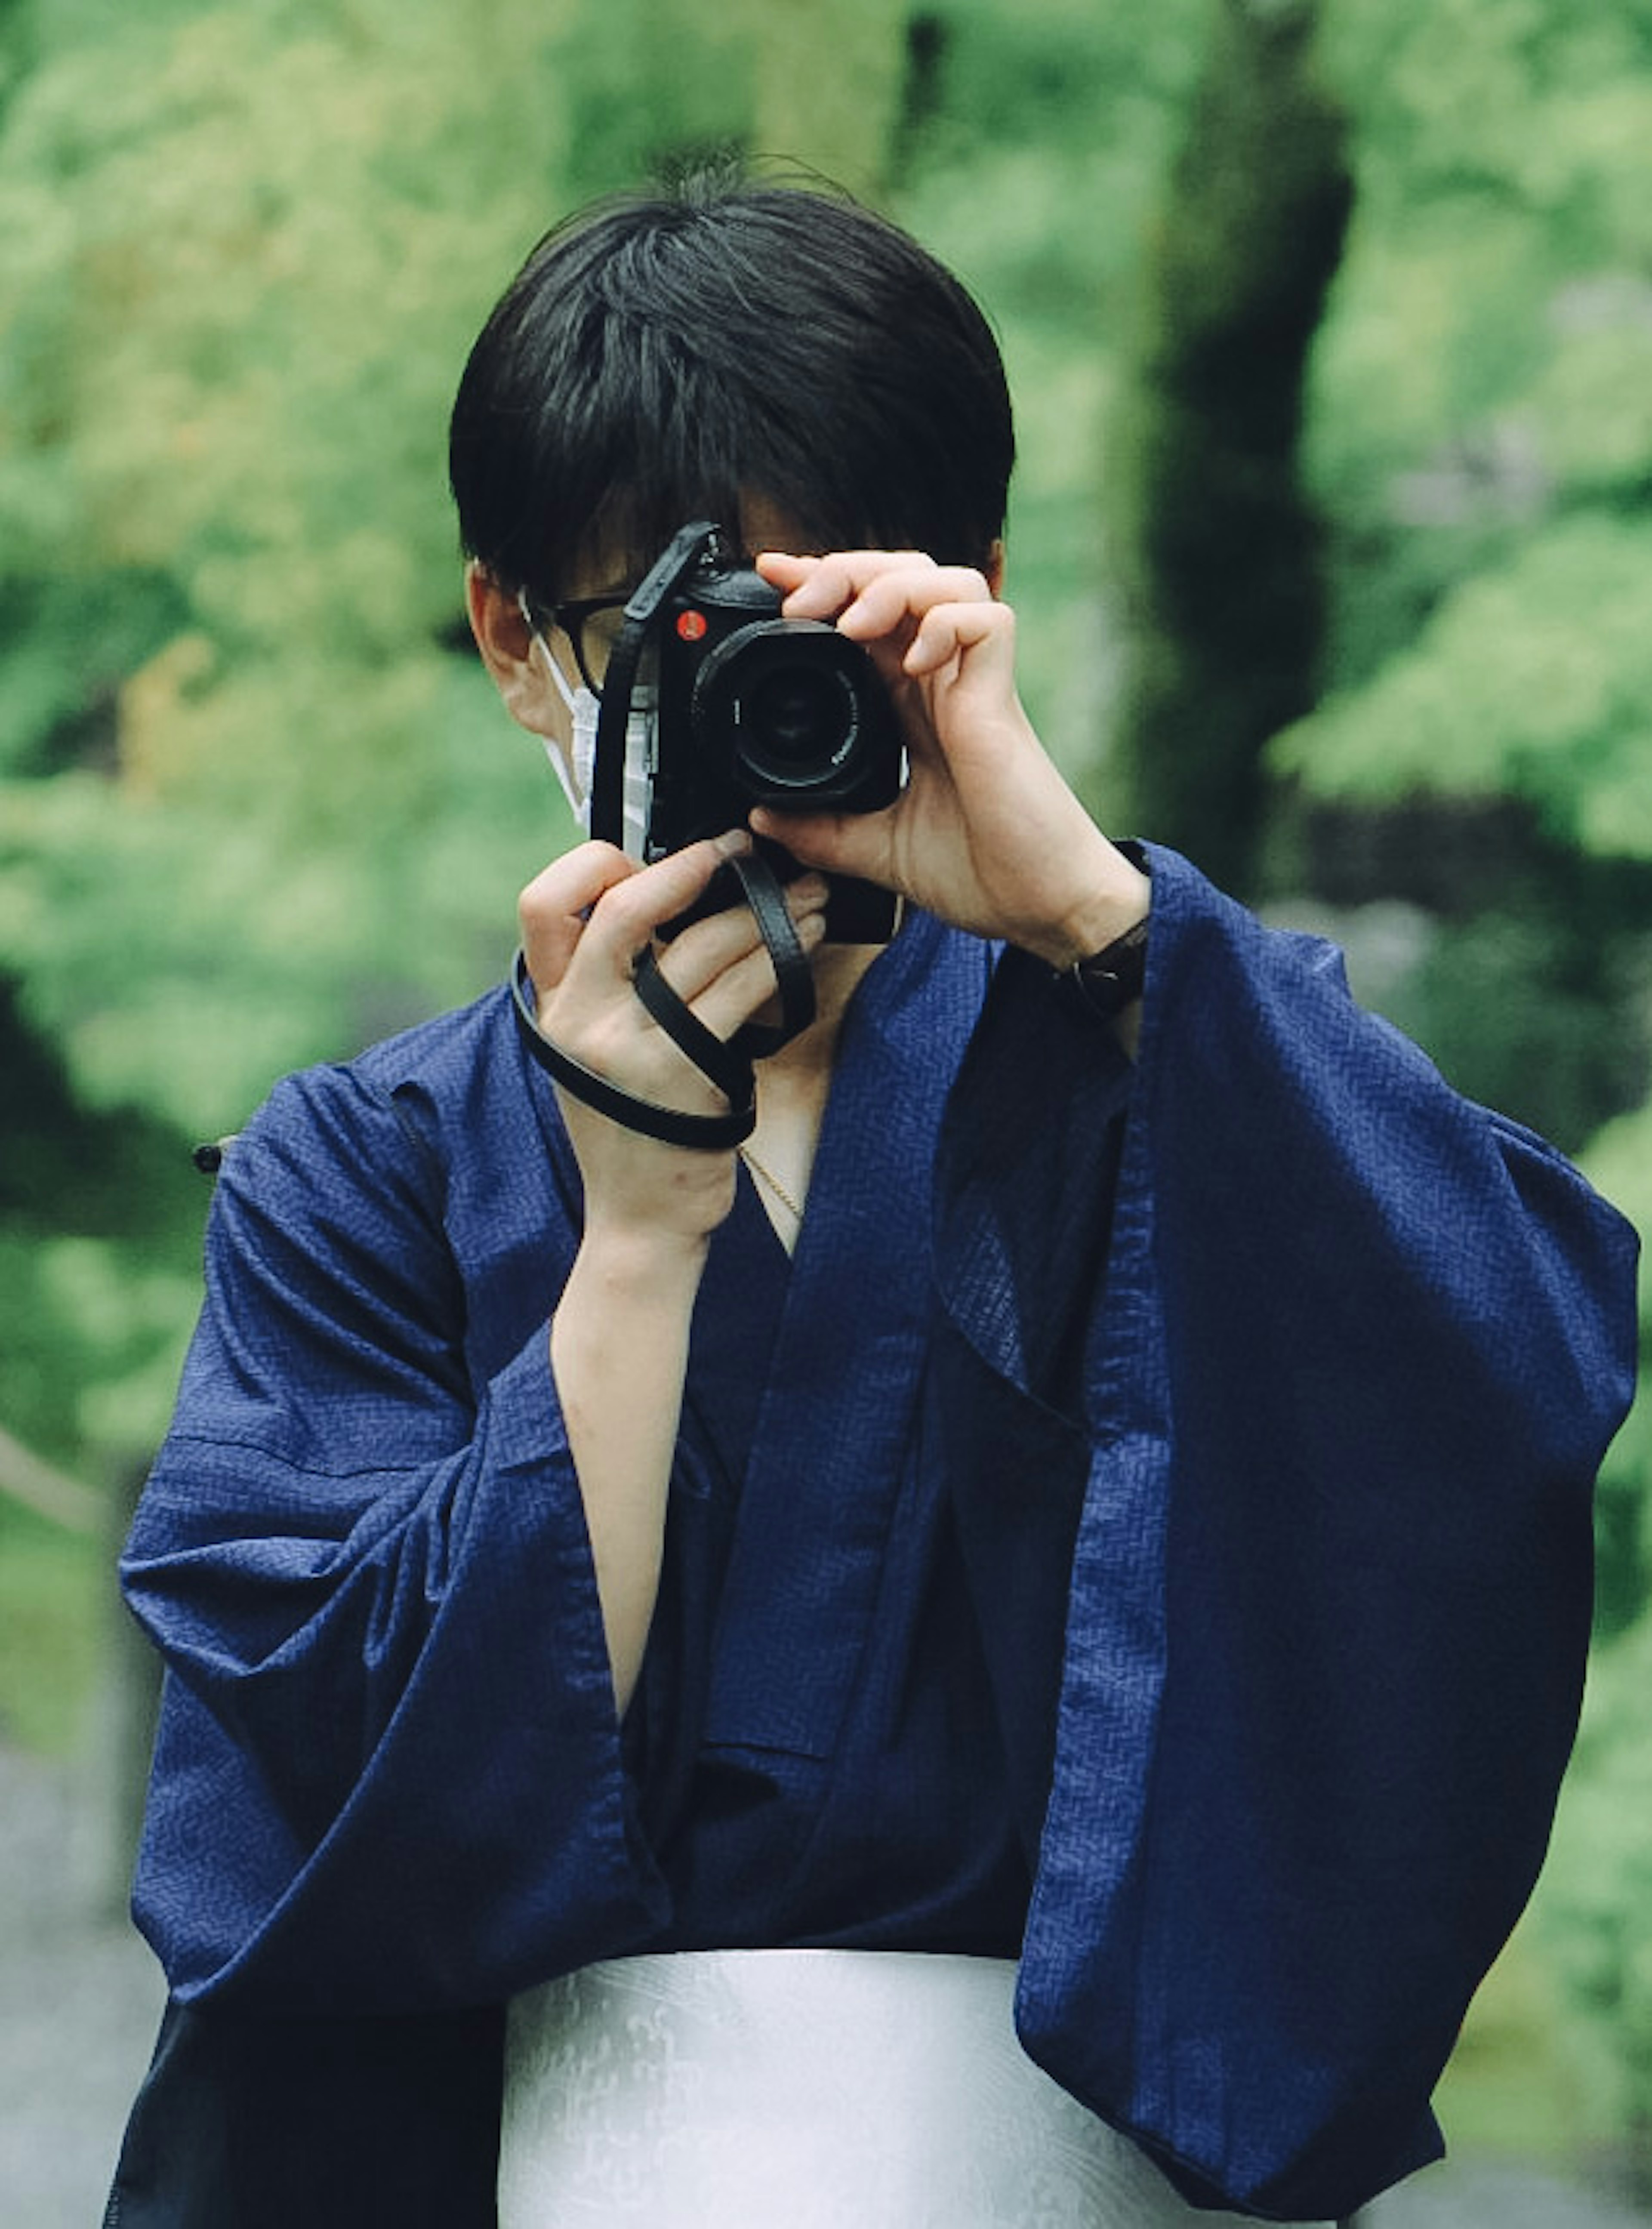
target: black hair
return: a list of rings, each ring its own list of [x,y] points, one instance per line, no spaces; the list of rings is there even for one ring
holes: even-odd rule
[[[769,498],[820,547],[923,547],[941,562],[984,566],[1002,529],[1014,447],[1009,398],[999,350],[983,313],[957,279],[906,234],[842,193],[700,171],[659,192],[607,199],[558,226],[537,245],[487,321],[469,357],[452,416],[449,467],[464,548],[504,586],[550,601],[570,593],[572,566],[595,550],[633,562],[648,559],[690,518],[737,524],[742,493]]]

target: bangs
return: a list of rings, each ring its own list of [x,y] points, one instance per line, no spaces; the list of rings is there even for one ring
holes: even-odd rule
[[[852,473],[820,453],[822,428],[804,412],[788,408],[760,373],[691,348],[659,318],[645,322],[608,315],[588,321],[566,368],[543,378],[543,402],[530,439],[536,462],[537,511],[522,519],[519,543],[524,581],[553,601],[582,586],[572,575],[601,562],[614,578],[639,578],[678,530],[694,519],[710,519],[737,536],[742,498],[758,493],[772,502],[822,549],[858,545],[877,537],[856,498]]]

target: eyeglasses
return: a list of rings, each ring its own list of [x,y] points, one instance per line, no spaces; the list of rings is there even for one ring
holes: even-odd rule
[[[603,676],[622,628],[624,607],[634,591],[628,589],[603,595],[567,600],[550,605],[529,605],[535,624],[553,626],[568,636],[582,682],[600,699]]]

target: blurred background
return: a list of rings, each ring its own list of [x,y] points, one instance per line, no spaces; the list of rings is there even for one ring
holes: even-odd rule
[[[207,1184],[189,1148],[238,1125],[284,1070],[353,1049],[496,980],[513,941],[514,892],[569,835],[538,750],[506,722],[469,652],[444,467],[446,414],[470,337],[538,233],[586,196],[726,145],[813,165],[892,212],[963,273],[1002,332],[1023,434],[1009,567],[1033,716],[1109,828],[1169,840],[1271,916],[1339,935],[1362,996],[1420,1037],[1454,1082],[1553,1136],[1639,1224],[1652,1218],[1652,0],[0,0],[0,1833],[15,1998],[61,1998],[71,1926],[116,1925],[146,1736],[149,1683],[112,1603],[112,1547],[166,1413],[194,1307]],[[1652,2205],[1652,1418],[1639,1411],[1618,1441],[1600,1503],[1598,1645],[1584,1738],[1540,1898],[1470,2021],[1442,2108],[1457,2144]],[[0,2039],[21,2094],[61,2083]]]

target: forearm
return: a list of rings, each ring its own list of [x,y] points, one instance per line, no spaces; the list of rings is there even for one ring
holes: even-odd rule
[[[660,1572],[667,1497],[679,1420],[692,1311],[706,1250],[705,1239],[598,1227],[588,1231],[551,1324],[550,1359],[582,1497],[618,1708],[623,1714],[635,1685],[653,1612]]]

